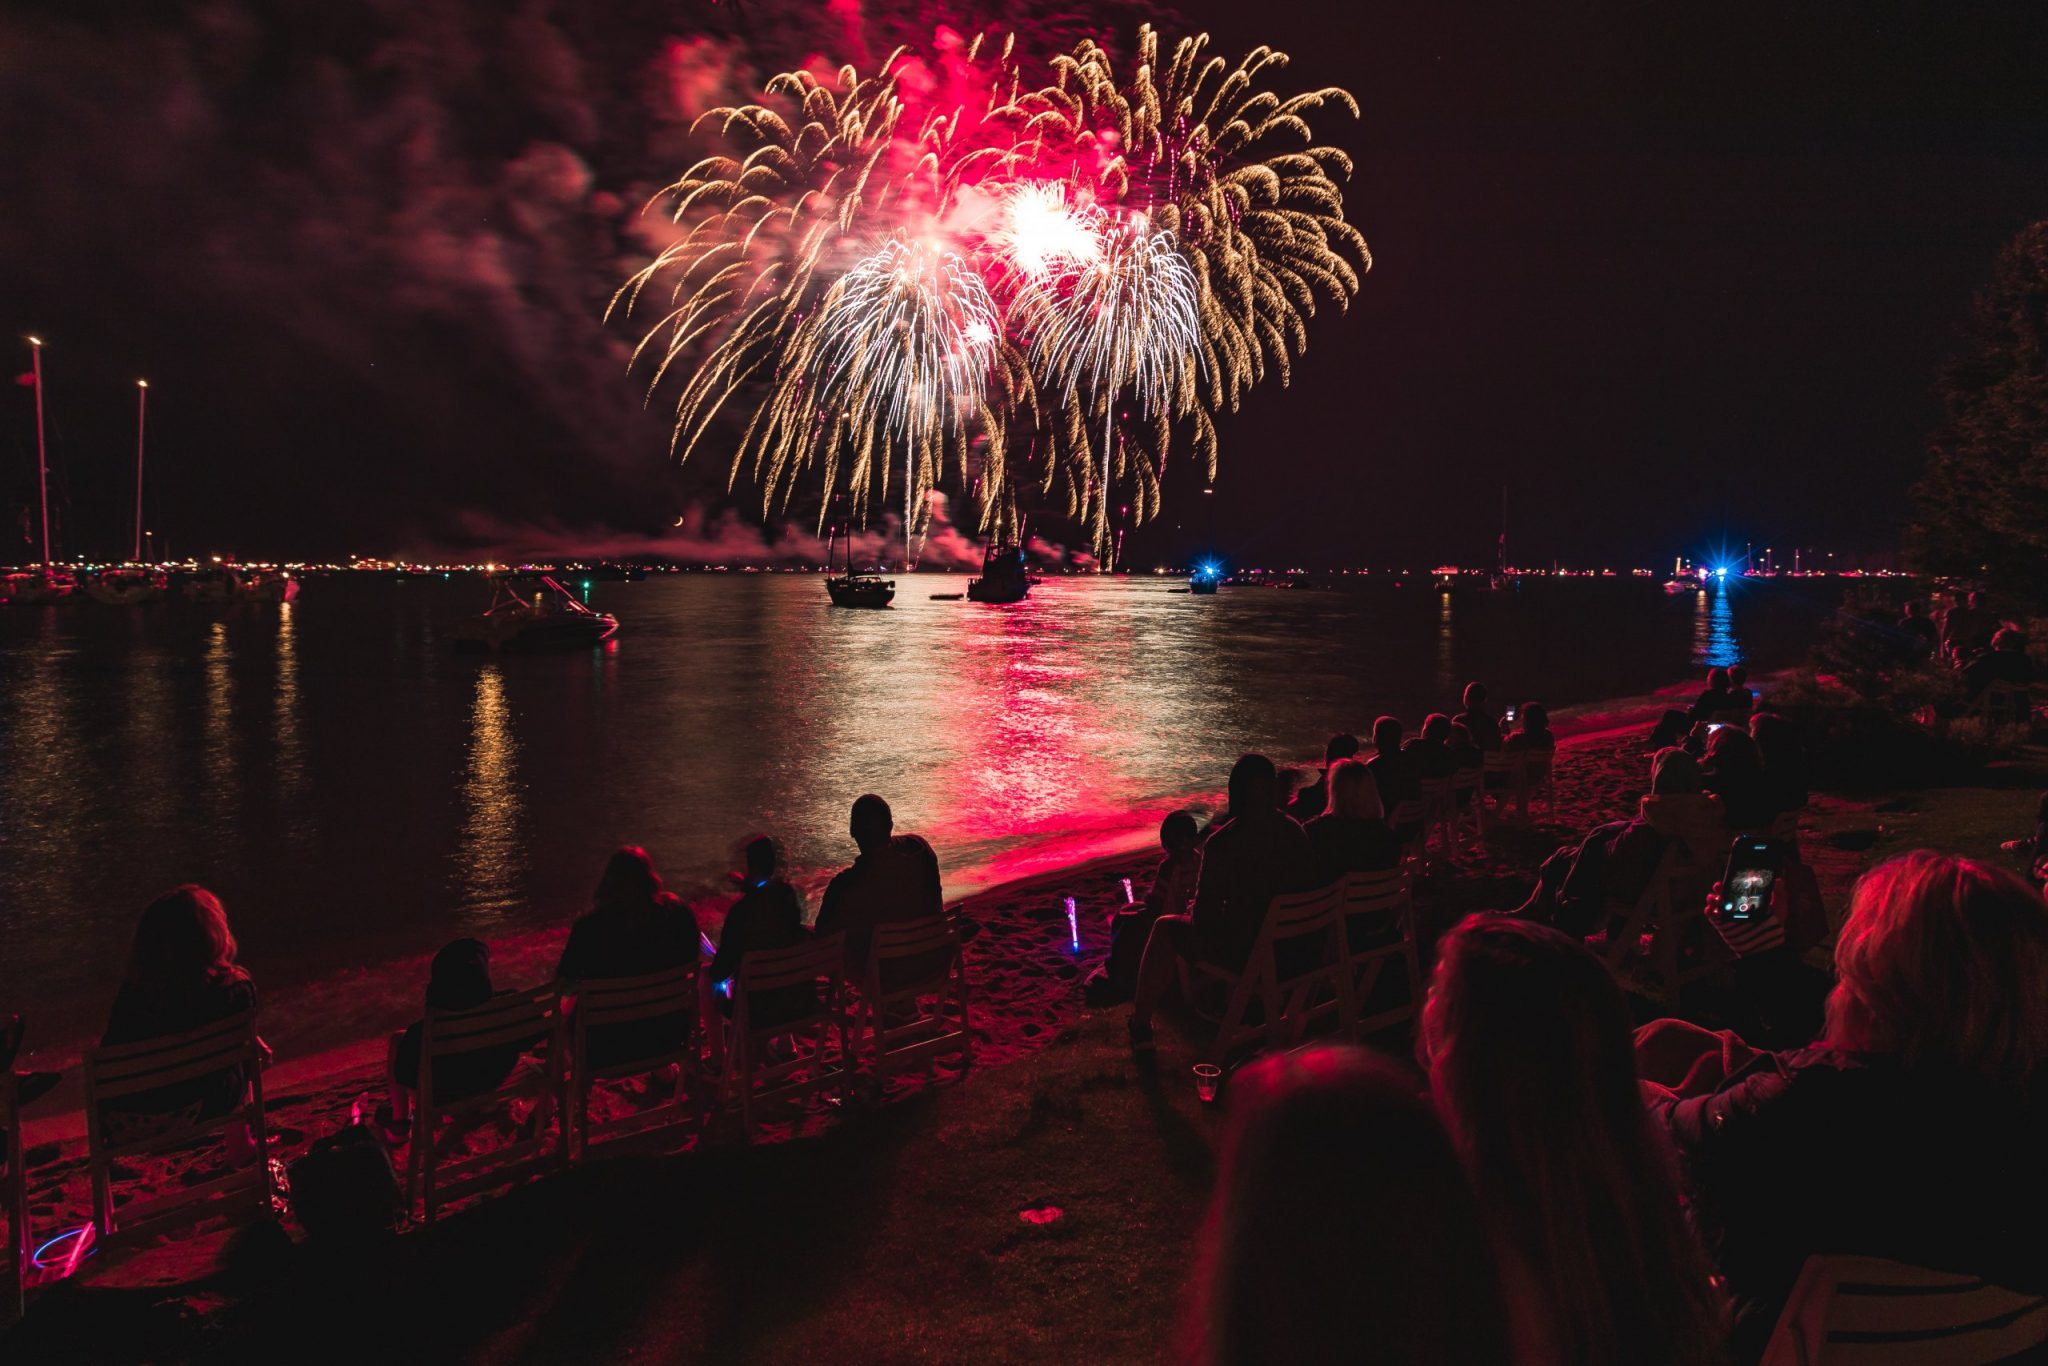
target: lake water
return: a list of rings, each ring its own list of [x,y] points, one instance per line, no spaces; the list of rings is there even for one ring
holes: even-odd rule
[[[890,612],[832,610],[815,575],[698,573],[592,586],[591,602],[624,622],[613,642],[584,654],[496,659],[455,654],[448,628],[489,599],[479,579],[318,577],[292,605],[0,608],[0,1010],[34,1010],[41,1040],[94,1027],[118,978],[135,915],[155,891],[190,879],[222,893],[250,964],[271,988],[429,951],[449,938],[562,924],[585,905],[606,852],[623,841],[646,845],[674,887],[709,884],[729,868],[738,837],[772,831],[812,879],[849,859],[846,808],[865,790],[888,797],[903,828],[932,840],[955,893],[1147,841],[1165,810],[1218,789],[1233,757],[1249,747],[1306,762],[1334,728],[1366,733],[1376,714],[1448,709],[1469,677],[1492,683],[1498,702],[1539,696],[1554,706],[1643,692],[1713,663],[1793,660],[1838,590],[1777,580],[1670,598],[1648,581],[1554,581],[1503,594],[1440,595],[1423,583],[1322,592],[1228,587],[1211,599],[1173,593],[1174,580],[1054,578],[1012,608],[929,600],[965,585],[961,576],[910,575]]]

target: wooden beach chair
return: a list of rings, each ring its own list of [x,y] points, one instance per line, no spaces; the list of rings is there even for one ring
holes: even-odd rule
[[[1761,1359],[1760,1366],[1947,1366],[1951,1363],[2039,1361],[2048,1351],[2048,1297],[1999,1287],[1978,1276],[1928,1269],[1873,1257],[1815,1255],[1807,1259]]]
[[[0,1068],[0,1130],[4,1130],[5,1191],[8,1243],[13,1274],[13,1316],[18,1318],[24,1311],[33,1245],[29,1216],[21,1112],[16,1074],[10,1068]]]
[[[846,957],[844,934],[833,934],[784,949],[748,953],[732,982],[733,1013],[729,1020],[716,1011],[706,1021],[719,1032],[717,1054],[722,1060],[720,1094],[722,1106],[738,1105],[744,1137],[750,1142],[756,1131],[756,1108],[765,1103],[807,1100],[811,1095],[834,1091],[844,1100],[852,1064],[845,1007]],[[814,1004],[804,1011],[761,1017],[762,993],[808,985],[815,990]],[[826,1066],[827,1033],[837,1036],[837,1066]],[[788,1056],[777,1060],[770,1049],[777,1040],[786,1041]]]
[[[428,1010],[424,1018],[416,1103],[408,1166],[408,1199],[421,1208],[426,1223],[434,1222],[443,1203],[486,1188],[509,1185],[532,1173],[560,1167],[566,1159],[564,1100],[566,1042],[560,989],[552,985],[497,996],[480,1006],[465,1010]],[[496,1089],[457,1099],[443,1099],[435,1093],[434,1065],[462,1054],[514,1046],[544,1050],[539,1061],[522,1060]],[[457,1148],[474,1129],[523,1100],[532,1103],[512,1142],[451,1160],[442,1150]]]
[[[1210,1058],[1220,1066],[1238,1047],[1262,1041],[1269,1046],[1285,1046],[1305,1030],[1318,989],[1328,990],[1330,1001],[1341,997],[1343,910],[1342,884],[1320,890],[1276,896],[1272,901],[1242,973],[1216,964],[1182,958],[1180,966],[1184,999],[1200,1014],[1199,997],[1205,989],[1222,994],[1223,1003]],[[1256,1003],[1260,1017],[1255,1023],[1249,1018]]]
[[[1425,849],[1429,833],[1434,833],[1446,858],[1455,859],[1458,851],[1459,798],[1454,776],[1423,779],[1421,800],[1425,825]]]
[[[1474,798],[1479,836],[1483,841],[1487,823],[1486,801],[1490,793],[1494,802],[1494,819],[1505,820],[1510,800],[1517,797],[1521,784],[1523,754],[1496,749],[1483,755],[1481,772],[1482,779]]]
[[[1990,727],[2026,726],[2031,724],[2032,710],[2031,690],[2025,685],[2000,682],[1994,682],[1988,686],[1980,697],[1975,711]]]
[[[1520,754],[1521,763],[1515,784],[1518,819],[1524,823],[1532,822],[1531,804],[1539,798],[1548,804],[1550,818],[1556,818],[1556,790],[1554,776],[1555,752],[1531,749]]]
[[[1410,799],[1398,802],[1388,814],[1387,823],[1399,838],[1404,855],[1421,858],[1426,852],[1429,829],[1426,817],[1426,807],[1423,799]]]
[[[1485,823],[1483,804],[1483,768],[1461,768],[1451,775],[1454,841],[1463,839],[1459,829],[1467,819],[1471,822],[1471,835],[1474,842],[1483,842]]]
[[[591,980],[577,984],[570,1013],[569,1112],[571,1123],[569,1154],[572,1161],[587,1158],[592,1144],[620,1142],[702,1118],[702,1098],[707,1079],[702,1066],[698,998],[697,965],[693,964],[630,977]],[[656,1020],[679,1014],[687,1020],[679,1047],[593,1067],[588,1042],[593,1031]],[[670,1100],[631,1115],[593,1125],[590,1116],[591,1095],[597,1083],[649,1076],[651,1086],[669,1068],[675,1073]]]
[[[1675,1011],[1684,987],[1723,968],[1733,957],[1705,918],[1704,901],[1719,871],[1694,858],[1683,840],[1671,840],[1645,890],[1633,906],[1609,906],[1607,939],[1600,956],[1625,989]]]
[[[968,990],[960,937],[951,917],[935,916],[910,921],[881,924],[874,931],[852,1032],[858,1048],[867,1050],[871,1083],[878,1091],[891,1073],[932,1065],[941,1056],[958,1056],[964,1069],[971,1066],[972,1040],[968,1023]],[[927,997],[933,1001],[929,1014],[922,1007]]]
[[[1338,1001],[1340,1026],[1345,1034],[1360,1038],[1413,1017],[1423,1001],[1410,871],[1404,868],[1383,872],[1350,874],[1338,883],[1340,927],[1336,942],[1342,963]],[[1390,1002],[1379,991],[1390,969],[1406,979],[1405,993]]]
[[[102,1246],[139,1239],[181,1220],[219,1215],[271,1217],[271,1191],[261,1074],[262,1047],[255,1030],[254,1013],[245,1011],[192,1031],[134,1043],[87,1049],[84,1062],[89,1164],[98,1241]],[[187,1113],[156,1114],[105,1110],[106,1105],[239,1067],[247,1073],[248,1087],[240,1103],[220,1117],[198,1119],[196,1103]],[[167,1186],[117,1206],[114,1198],[115,1160],[195,1148],[195,1163]],[[218,1154],[213,1140],[224,1140],[240,1125],[254,1140],[254,1158],[244,1165],[188,1185],[183,1181]]]

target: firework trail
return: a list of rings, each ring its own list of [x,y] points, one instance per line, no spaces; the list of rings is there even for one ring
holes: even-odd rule
[[[977,465],[983,531],[1013,530],[1021,498],[1091,516],[1099,553],[1112,546],[1109,509],[1115,491],[1129,491],[1136,522],[1156,514],[1173,437],[1180,431],[1209,480],[1216,474],[1215,412],[1233,409],[1271,371],[1285,385],[1319,302],[1348,306],[1371,259],[1362,236],[1346,221],[1340,183],[1352,169],[1343,151],[1315,143],[1307,118],[1331,105],[1358,114],[1350,95],[1332,88],[1283,97],[1260,86],[1287,58],[1262,47],[1234,66],[1207,54],[1207,37],[1180,41],[1162,63],[1157,33],[1141,27],[1129,77],[1092,38],[1052,62],[1042,81],[1028,78],[1010,44],[969,43],[941,82],[905,80],[914,64],[894,53],[873,77],[843,67],[829,84],[806,70],[770,80],[766,104],[714,110],[703,118],[729,145],[728,154],[706,157],[663,193],[678,238],[622,288],[613,306],[631,310],[655,281],[666,283],[668,304],[635,353],[655,357],[653,384],[680,368],[675,449],[687,460],[728,407],[745,426],[732,455],[730,485],[751,471],[772,514],[816,474],[824,506],[843,490],[861,516],[875,494],[889,499],[892,447],[903,447],[911,515],[932,487]]]

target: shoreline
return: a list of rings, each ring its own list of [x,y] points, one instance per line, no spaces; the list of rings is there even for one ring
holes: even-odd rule
[[[266,1075],[266,1098],[278,1102],[330,1090],[343,1081],[379,1090],[386,1035],[417,1015],[414,1002],[431,954],[394,958],[321,976],[292,989],[290,1011],[269,1005],[279,1050],[279,1060]],[[1122,829],[1108,828],[1081,841],[1059,840],[1021,846],[945,882],[945,900],[980,920],[982,910],[999,920],[1032,915],[1023,908],[1043,896],[1043,917],[1064,921],[1062,897],[1090,886],[1118,888],[1123,875],[1140,877],[1153,860],[1157,823],[1166,812],[1187,807],[1219,809],[1220,792],[1149,804],[1133,811]],[[1695,684],[1680,680],[1655,691],[1558,708],[1551,723],[1561,752],[1583,750],[1647,728],[1670,706],[1689,703]],[[86,1039],[25,1052],[20,1065],[64,1070],[65,1079],[51,1099],[24,1121],[24,1140],[31,1145],[79,1141],[85,1130],[78,1062]],[[569,930],[567,924],[492,938],[494,977],[506,983],[546,980]],[[1075,957],[1063,943],[1051,950],[1076,983],[1082,975]],[[1082,940],[1103,937],[1091,910]],[[1763,694],[1784,675],[1782,671],[1755,680]],[[1068,1004],[1076,1014],[1082,1009],[1077,991]]]

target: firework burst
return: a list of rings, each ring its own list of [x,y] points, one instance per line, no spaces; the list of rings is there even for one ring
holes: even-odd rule
[[[1034,84],[1011,51],[970,43],[938,81],[904,79],[911,65],[895,53],[877,75],[786,73],[767,83],[768,104],[714,110],[699,121],[728,143],[663,192],[677,238],[622,288],[613,306],[631,310],[659,280],[669,302],[634,354],[655,357],[653,384],[681,370],[674,448],[687,460],[726,412],[744,429],[732,451],[729,485],[751,472],[771,513],[817,482],[822,505],[846,491],[859,515],[902,467],[911,517],[931,487],[976,465],[984,531],[1012,530],[1022,491],[1093,521],[1099,550],[1110,544],[1110,501],[1123,490],[1139,522],[1155,514],[1176,431],[1213,480],[1217,455],[1213,418],[1271,371],[1285,384],[1319,302],[1348,305],[1371,258],[1343,211],[1344,152],[1315,143],[1307,118],[1330,105],[1359,112],[1341,89],[1280,97],[1260,84],[1287,59],[1261,47],[1234,67],[1207,54],[1207,38],[1183,40],[1162,63],[1158,35],[1142,27],[1128,78],[1103,46],[1085,39]]]

